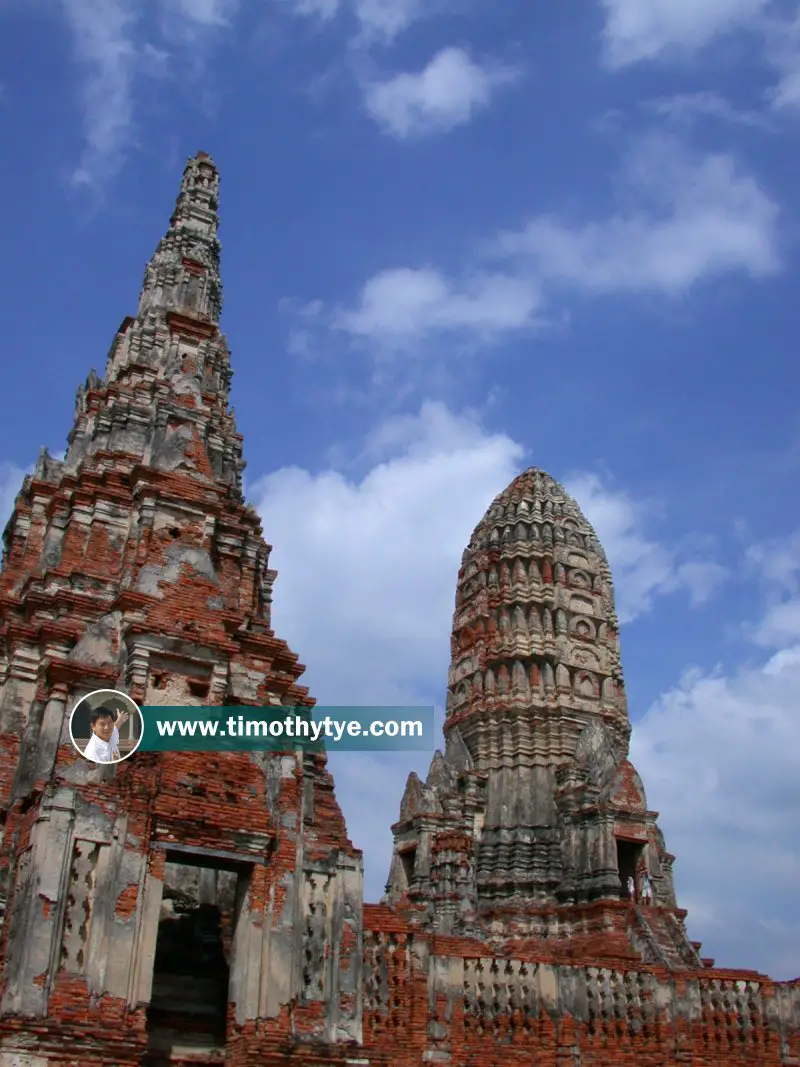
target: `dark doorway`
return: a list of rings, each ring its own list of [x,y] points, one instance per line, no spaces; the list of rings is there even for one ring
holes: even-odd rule
[[[147,1013],[149,1065],[172,1063],[176,1057],[224,1056],[232,939],[246,878],[234,871],[196,866],[187,855],[185,862],[167,862],[165,872],[164,891],[155,952],[151,1000]]]
[[[416,862],[416,848],[412,847],[404,850],[399,853],[405,878],[407,889],[410,889],[413,882]]]
[[[631,894],[629,888],[629,879],[633,879],[634,884],[638,892],[638,886],[636,886],[637,872],[643,853],[644,844],[622,838],[616,838],[617,862],[620,881],[620,899],[631,899]]]

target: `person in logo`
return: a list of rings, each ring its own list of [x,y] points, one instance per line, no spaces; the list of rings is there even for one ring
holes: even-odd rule
[[[100,707],[91,712],[90,719],[92,735],[84,751],[84,756],[93,762],[113,762],[120,759],[120,737],[118,727],[124,725],[128,718],[128,712],[122,711],[118,713],[107,707]]]

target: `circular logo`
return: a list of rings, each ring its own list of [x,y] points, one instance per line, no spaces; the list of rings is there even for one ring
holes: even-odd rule
[[[128,695],[116,690],[106,689],[92,692],[84,696],[75,704],[70,717],[70,736],[74,746],[81,756],[93,763],[118,763],[132,755],[141,742],[144,730],[143,718],[140,709]]]

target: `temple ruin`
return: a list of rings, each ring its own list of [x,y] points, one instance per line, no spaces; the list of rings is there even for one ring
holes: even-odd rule
[[[677,909],[669,855],[638,775],[627,759],[630,732],[610,569],[597,537],[573,500],[544,471],[527,470],[493,502],[464,553],[456,597],[445,730],[446,750],[435,757],[426,783],[411,775],[401,806],[388,897],[397,907],[410,907],[433,930],[479,937],[506,953],[518,938],[532,938],[619,958],[619,952],[676,969],[699,969],[704,965],[682,926],[685,913]],[[638,885],[646,874],[653,887],[658,909],[630,908],[628,882]]]
[[[102,377],[92,371],[76,395],[74,424],[63,461],[43,452],[21,491],[4,535],[0,602],[0,1067],[285,1067],[668,1067],[799,1067],[800,982],[776,982],[754,971],[718,969],[688,937],[667,847],[627,749],[630,735],[611,574],[597,537],[573,500],[541,470],[526,470],[493,502],[467,546],[458,579],[443,753],[435,753],[426,782],[411,774],[400,805],[386,895],[380,904],[363,904],[362,855],[349,839],[324,756],[301,752],[138,753],[118,765],[91,765],[70,745],[69,715],[76,702],[95,689],[123,689],[141,706],[228,705],[313,707],[297,655],[273,629],[270,555],[256,511],[244,500],[242,445],[229,404],[230,354],[219,324],[222,301],[218,232],[219,177],[212,159],[202,152],[187,163],[170,225],[146,269],[137,315],[121,322]]]

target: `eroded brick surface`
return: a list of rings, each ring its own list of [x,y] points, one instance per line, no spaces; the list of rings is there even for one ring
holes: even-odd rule
[[[297,656],[273,630],[270,608],[274,578],[258,517],[241,495],[242,445],[228,401],[231,361],[218,325],[221,302],[217,233],[218,176],[203,153],[188,162],[171,226],[147,267],[137,315],[122,321],[102,378],[93,371],[78,391],[67,456],[60,462],[43,452],[19,496],[5,536],[0,588],[0,965],[0,1067],[120,1067],[201,1064],[237,1067],[451,1064],[455,1067],[667,1067],[797,1067],[800,987],[745,971],[716,971],[687,939],[672,884],[671,859],[627,752],[629,730],[608,567],[586,519],[543,472],[527,472],[496,500],[464,555],[454,626],[446,752],[436,755],[426,782],[412,775],[402,802],[386,904],[363,906],[361,857],[350,841],[324,757],[292,754],[139,754],[116,766],[90,766],[72,748],[66,723],[76,700],[94,688],[120,688],[144,705],[312,705]],[[656,899],[648,909],[619,893],[624,864],[651,877]]]

